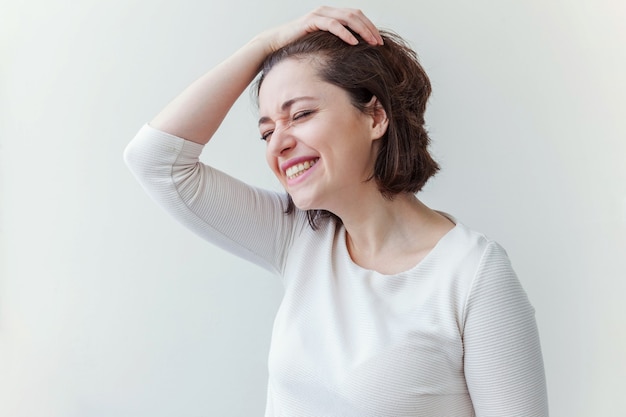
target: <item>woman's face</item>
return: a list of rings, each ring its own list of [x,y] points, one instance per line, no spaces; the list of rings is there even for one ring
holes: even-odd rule
[[[378,192],[374,181],[366,181],[372,175],[378,139],[382,134],[372,115],[365,114],[352,105],[348,94],[342,89],[319,79],[312,60],[286,59],[275,66],[267,75],[259,91],[260,120],[259,127],[262,137],[267,141],[266,156],[269,166],[300,209],[324,209],[339,215],[343,205],[358,203],[365,192],[371,192],[372,187]]]

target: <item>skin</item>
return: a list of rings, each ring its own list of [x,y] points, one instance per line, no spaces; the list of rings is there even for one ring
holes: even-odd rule
[[[390,200],[383,198],[372,181],[363,182],[371,171],[376,143],[386,128],[386,117],[375,101],[370,103],[372,111],[366,116],[346,102],[346,94],[339,89],[322,82],[306,68],[293,62],[284,62],[277,65],[266,78],[261,93],[262,131],[273,130],[267,149],[267,162],[300,208],[324,208],[338,215],[345,226],[349,252],[354,262],[363,267],[385,274],[392,274],[407,270],[419,263],[453,226],[452,222],[424,205],[413,194],[401,194]],[[351,45],[358,42],[345,26],[349,27],[373,45],[382,45],[383,41],[376,27],[360,10],[321,7],[296,20],[261,33],[220,64],[192,84],[149,123],[155,128],[200,144],[205,144],[209,141],[234,103],[256,76],[263,60],[272,52],[308,33],[320,30],[329,31]],[[287,180],[280,165],[298,157],[320,159],[308,175],[294,181]],[[314,107],[319,111],[302,119],[295,117],[296,104],[283,110],[284,102],[303,95],[314,97],[315,103],[299,101],[296,106]],[[285,86],[278,86],[281,73],[290,80]]]
[[[261,116],[260,131],[267,141],[266,156],[268,164],[278,179],[292,197],[297,207],[303,209],[326,209],[340,216],[348,206],[372,193],[378,193],[375,182],[367,181],[372,172],[379,138],[385,133],[388,119],[382,110],[377,114],[365,114],[352,105],[348,94],[342,89],[320,80],[314,67],[309,60],[287,59],[276,66],[267,76],[260,90],[259,99]],[[308,171],[296,178],[288,179],[285,167],[304,160],[318,161]]]
[[[403,194],[390,201],[381,196],[375,181],[367,181],[373,171],[379,141],[388,127],[387,116],[374,96],[369,105],[369,111],[365,113],[355,107],[344,90],[320,79],[312,60],[287,59],[274,67],[266,77],[259,94],[261,116],[259,126],[261,134],[267,141],[266,157],[269,166],[300,209],[325,209],[341,217],[347,231],[348,249],[354,261],[361,266],[383,273],[391,274],[410,269],[425,257],[444,234],[454,226],[451,222],[425,206],[413,194]],[[288,179],[285,167],[306,160],[318,160],[309,170],[295,179]]]

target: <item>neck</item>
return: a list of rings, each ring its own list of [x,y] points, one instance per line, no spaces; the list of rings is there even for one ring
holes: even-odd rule
[[[379,194],[369,201],[361,201],[349,210],[345,210],[340,216],[346,229],[348,250],[354,262],[366,268],[376,270],[383,273],[396,273],[409,269],[418,263],[454,225],[451,221],[426,206],[412,194],[400,194],[389,200]]]

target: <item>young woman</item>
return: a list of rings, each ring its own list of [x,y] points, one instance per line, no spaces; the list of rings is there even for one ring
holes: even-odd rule
[[[498,416],[547,416],[547,404],[543,366],[534,313],[502,247],[448,215],[428,208],[414,195],[439,168],[429,155],[424,113],[431,86],[413,51],[396,35],[378,30],[360,11],[324,7],[288,24],[260,34],[188,88],[137,134],[124,153],[128,164],[148,193],[174,216],[209,241],[278,274],[284,283],[285,295],[275,321],[269,363],[267,416],[441,417]],[[257,84],[260,136],[267,142],[266,161],[284,187],[287,195],[257,189],[199,162],[199,155],[237,98],[261,71]]]

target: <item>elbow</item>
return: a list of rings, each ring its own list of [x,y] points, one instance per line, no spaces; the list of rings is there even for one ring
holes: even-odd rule
[[[129,169],[135,176],[140,176],[142,171],[141,167],[142,165],[140,162],[142,158],[140,157],[139,153],[134,145],[135,144],[131,141],[125,148],[122,155],[123,160],[125,164]]]

